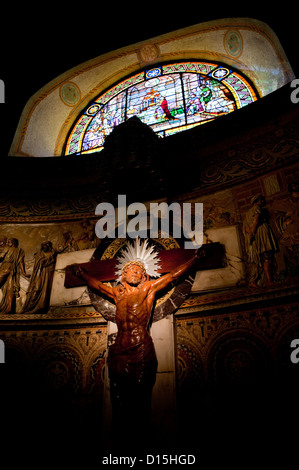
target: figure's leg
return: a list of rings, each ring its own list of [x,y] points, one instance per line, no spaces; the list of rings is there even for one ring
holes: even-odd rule
[[[6,313],[15,313],[16,311],[16,299],[14,287],[14,283],[12,273],[8,278],[6,283],[7,291],[7,309]]]
[[[2,268],[0,272],[0,288],[2,288],[5,284],[7,280],[10,273],[10,270],[4,268],[4,269]]]
[[[13,281],[11,273],[8,271],[3,271],[0,277],[0,286],[2,286],[2,293],[3,295],[0,306],[0,313],[4,314],[15,313],[16,303]]]
[[[256,263],[252,263],[252,261],[249,266],[249,287],[259,288],[257,281],[259,280],[260,275],[259,271],[258,266]]]
[[[16,313],[16,299],[14,293],[7,293],[7,309],[5,313]]]
[[[264,263],[263,265],[265,278],[266,284],[269,288],[270,287],[276,284],[273,281],[273,275],[272,271],[273,261],[272,253],[268,252],[269,253],[264,253]]]
[[[136,446],[144,446],[148,439],[152,439],[151,408],[151,403],[152,389],[155,382],[156,372],[156,363],[154,366],[135,364],[134,366],[130,364],[126,374],[114,374],[110,369],[110,388],[112,408],[112,438],[114,442],[122,445],[128,447],[133,444]]]

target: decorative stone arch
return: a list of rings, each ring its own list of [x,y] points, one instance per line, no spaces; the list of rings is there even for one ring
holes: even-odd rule
[[[248,387],[252,384],[255,385],[260,381],[264,381],[273,374],[273,359],[263,338],[245,328],[239,328],[222,331],[214,337],[207,351],[206,360],[208,383],[209,388],[214,392],[221,393],[225,390],[238,390],[239,387],[244,389]]]
[[[201,343],[195,343],[193,336],[181,335],[176,331],[177,349],[176,353],[177,367],[177,379],[178,387],[186,388],[188,390],[196,387],[197,394],[199,390],[203,393],[205,388],[206,374],[204,363],[204,356],[201,351],[202,345]]]
[[[276,90],[292,80],[294,75],[288,60],[276,35],[265,23],[253,19],[241,18],[227,18],[194,25],[104,54],[77,66],[54,79],[31,97],[24,108],[13,140],[9,154],[13,156],[28,156],[45,157],[62,155],[67,136],[76,118],[95,97],[127,76],[134,73],[147,66],[165,62],[193,59],[214,61],[226,64],[238,70],[250,79],[262,97]]]
[[[88,368],[87,367],[88,372],[88,376],[86,378],[86,392],[98,395],[102,398],[104,385],[105,376],[104,378],[106,363],[106,357],[107,351],[106,346],[104,350],[98,351],[96,355],[93,356]]]
[[[83,385],[82,380],[82,358],[80,357],[80,353],[77,349],[65,344],[52,344],[42,349],[42,350],[34,362],[34,372],[40,377],[39,381],[43,384],[44,387],[50,391],[61,391],[65,390],[69,393],[81,393]]]

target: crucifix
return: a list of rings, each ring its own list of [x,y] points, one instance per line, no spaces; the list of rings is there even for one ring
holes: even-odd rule
[[[173,283],[186,275],[193,269],[204,269],[218,267],[221,262],[219,255],[221,249],[218,243],[205,245],[198,250],[183,249],[163,250],[158,253],[148,244],[148,240],[142,241],[137,238],[133,244],[128,244],[119,257],[106,260],[97,260],[66,267],[65,276],[65,287],[73,287],[81,285],[87,285],[93,290],[109,298],[114,302],[116,307],[115,320],[118,329],[115,342],[109,349],[108,356],[108,366],[110,382],[111,400],[113,411],[115,436],[123,440],[125,438],[119,434],[125,425],[127,430],[141,432],[143,436],[149,431],[151,397],[152,389],[156,379],[157,361],[154,345],[148,330],[156,297],[159,292],[168,288]],[[118,284],[114,287],[104,281],[118,280]]]
[[[90,276],[96,277],[98,281],[107,281],[116,280],[119,276],[117,273],[117,267],[118,263],[117,258],[109,258],[111,259],[95,260],[75,265],[81,267],[84,271],[88,272]],[[192,258],[197,250],[193,249],[175,248],[175,249],[159,251],[159,256],[160,262],[156,272],[160,275],[167,272]],[[206,251],[207,255],[198,259],[195,267],[199,270],[212,269],[218,268],[223,266],[222,262],[223,254],[223,248],[219,242],[214,242],[212,243],[205,244],[201,247]],[[64,284],[66,288],[77,287],[87,284],[86,283],[83,278],[77,275],[74,270],[74,265],[67,265],[65,271],[65,279]]]

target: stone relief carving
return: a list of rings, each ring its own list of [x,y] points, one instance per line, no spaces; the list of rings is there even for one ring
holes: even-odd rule
[[[87,219],[82,221],[57,224],[8,224],[2,226],[0,237],[0,314],[22,313],[31,314],[47,313],[49,307],[51,290],[57,254],[79,251],[91,247],[95,248],[99,242],[94,233],[94,222]]]
[[[249,201],[258,194],[265,194],[270,225],[275,241],[271,256],[272,269],[271,278],[277,285],[271,288],[279,289],[282,282],[288,282],[298,276],[299,271],[298,238],[298,185],[296,181],[296,171],[288,170],[292,178],[290,185],[284,169],[272,175],[267,175],[262,179],[257,178],[252,182],[209,194],[198,195],[185,201],[201,201],[204,206],[204,243],[219,242],[225,246],[226,254],[226,266],[216,271],[197,274],[191,297],[212,289],[230,289],[253,285],[250,275],[253,269],[260,270],[259,266],[267,264],[267,260],[256,259],[256,263],[252,262],[248,252],[254,248],[243,228],[251,206]],[[43,309],[40,304],[34,309],[32,305],[33,291],[37,294],[37,289],[33,282],[38,259],[40,264],[46,263],[46,257],[50,256],[59,255],[60,264],[56,266],[56,280],[52,305],[56,308],[67,306],[91,308],[94,313],[94,307],[87,290],[83,288],[61,297],[58,282],[63,286],[63,277],[64,273],[63,256],[74,256],[73,262],[87,262],[102,242],[95,236],[94,227],[96,222],[92,219],[81,218],[82,220],[44,223],[2,224],[0,234],[0,259],[7,248],[8,240],[14,238],[19,240],[19,247],[24,253],[23,259],[26,275],[19,266],[18,282],[13,301],[15,305],[12,310],[18,313],[41,313]],[[39,292],[45,301],[45,306],[49,304],[49,286],[54,282],[51,275],[39,279]],[[5,296],[4,275],[0,289],[0,303]],[[46,251],[46,242],[52,243],[51,251]],[[0,315],[6,312],[2,301]],[[266,272],[259,271],[260,281]],[[250,295],[254,295],[255,287],[251,287]],[[267,285],[258,281],[259,288]],[[84,257],[84,253],[88,253],[88,258]],[[193,306],[195,300],[190,298]],[[29,310],[29,296],[31,305]],[[67,259],[66,264],[71,262]]]

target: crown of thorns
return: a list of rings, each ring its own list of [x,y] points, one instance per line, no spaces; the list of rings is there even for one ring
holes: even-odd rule
[[[151,277],[159,277],[158,269],[160,268],[158,253],[156,252],[154,247],[150,247],[148,240],[142,241],[138,238],[132,243],[134,244],[128,243],[122,251],[120,255],[117,259],[118,263],[116,266],[116,274],[119,282],[126,271],[131,265],[136,265],[140,267],[144,275],[147,274]]]
[[[122,274],[126,274],[125,273],[130,266],[136,265],[140,267],[141,268],[144,275],[146,274],[146,270],[144,264],[141,262],[136,260],[132,260],[132,261],[127,262],[122,268],[121,270]]]

